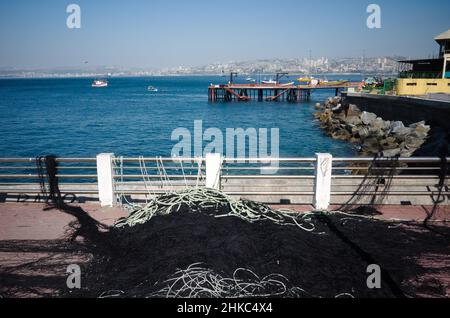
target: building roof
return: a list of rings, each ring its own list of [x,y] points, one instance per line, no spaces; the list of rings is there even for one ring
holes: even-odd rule
[[[439,42],[442,41],[446,40],[450,40],[450,29],[445,32],[441,34],[436,37],[435,36],[435,41]]]

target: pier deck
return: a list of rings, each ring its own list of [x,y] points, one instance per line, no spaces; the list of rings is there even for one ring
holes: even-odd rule
[[[255,100],[260,102],[267,101],[276,101],[299,102],[306,101],[310,99],[312,91],[319,90],[334,90],[336,96],[343,90],[353,87],[356,88],[362,84],[359,82],[350,82],[342,84],[334,85],[321,84],[319,85],[300,85],[278,84],[240,84],[210,85],[208,89],[208,97],[209,101],[214,102],[223,101],[227,102],[234,101],[248,101]]]

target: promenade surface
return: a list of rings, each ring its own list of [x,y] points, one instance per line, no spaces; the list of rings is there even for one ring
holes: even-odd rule
[[[47,205],[34,203],[0,203],[0,297],[50,297],[57,296],[57,290],[65,287],[67,266],[71,264],[87,264],[91,257],[90,253],[82,248],[83,239],[80,235],[74,239],[72,235],[77,229],[77,218],[72,214],[56,209],[47,209]],[[378,209],[379,214],[375,218],[411,221],[417,225],[418,231],[434,231],[424,227],[422,223],[432,211],[432,207],[422,206],[384,206]],[[436,280],[437,288],[445,288],[448,297],[450,290],[450,250],[439,255],[428,255],[424,250],[423,257],[419,261],[430,267],[430,275],[427,279]],[[118,218],[128,215],[125,211],[119,207],[111,208],[102,208],[97,204],[83,204],[78,206],[86,213],[84,217],[91,218],[106,226],[111,226]],[[441,206],[436,210],[431,223],[432,227],[437,226],[449,234],[450,222],[450,206]],[[300,212],[307,212],[312,210],[312,206],[276,205],[276,209],[288,209]],[[436,233],[436,238],[441,234]],[[424,296],[429,295],[424,291]],[[71,236],[74,241],[70,241]]]

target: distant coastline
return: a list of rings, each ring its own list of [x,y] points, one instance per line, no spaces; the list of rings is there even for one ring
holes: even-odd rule
[[[368,58],[364,57],[352,58],[324,58],[308,59],[304,58],[296,59],[270,59],[240,62],[217,63],[200,66],[180,66],[172,68],[153,69],[127,68],[108,66],[85,66],[78,68],[73,67],[50,69],[32,69],[0,68],[0,78],[81,78],[106,77],[169,77],[192,76],[226,76],[232,71],[244,76],[260,74],[264,76],[272,76],[277,72],[281,71],[288,72],[292,75],[340,75],[367,75],[396,74],[397,70],[397,61],[406,58],[396,56],[394,57],[374,57]]]
[[[142,74],[125,74],[117,75],[113,74],[109,76],[100,73],[98,74],[56,75],[50,74],[43,74],[30,76],[22,75],[4,75],[0,74],[0,80],[15,79],[81,79],[104,78],[134,78],[157,77],[155,78],[164,77],[221,77],[223,74],[216,74],[206,73],[200,74],[196,73],[190,74],[150,74],[146,75]],[[394,72],[356,72],[354,73],[319,73],[315,74],[303,73],[289,73],[291,77],[308,75],[313,77],[330,76],[376,76],[395,76],[398,74]],[[267,77],[273,76],[274,73],[261,74],[261,75]],[[240,75],[244,76],[253,75],[252,73],[241,73]]]

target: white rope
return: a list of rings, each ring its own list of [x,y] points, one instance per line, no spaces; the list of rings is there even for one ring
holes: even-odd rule
[[[161,175],[161,180],[165,180],[167,183],[167,185],[172,187],[173,186],[169,177],[165,169],[163,162],[162,157],[159,157],[157,158],[158,170]],[[164,181],[163,183],[163,188],[164,186]],[[168,192],[170,192],[169,190]]]
[[[145,188],[148,194],[145,196],[146,204],[148,204],[148,199],[147,201],[148,195],[152,195],[151,196],[151,198],[155,197],[156,195],[154,191],[152,190],[150,190],[152,185],[151,184],[151,180],[149,176],[148,171],[146,166],[145,161],[143,156],[140,156],[139,159],[139,163],[141,172],[141,176],[142,176]],[[150,184],[150,189],[148,185],[148,184]]]
[[[288,288],[288,279],[284,276],[280,274],[273,274],[260,278],[257,274],[250,270],[245,268],[239,268],[235,270],[231,278],[224,277],[216,273],[210,269],[201,267],[201,263],[195,263],[184,269],[178,269],[172,277],[163,282],[166,286],[156,292],[152,293],[149,297],[180,298],[237,298],[260,297],[258,298],[283,296],[288,297],[298,297],[302,295],[310,295],[305,291],[298,287]]]
[[[197,158],[197,164],[198,170],[197,168],[197,173],[196,188],[200,187],[199,186],[200,180],[201,180],[203,175],[202,171],[203,159],[201,158]]]
[[[183,159],[181,158],[179,158],[181,168],[182,172],[185,185],[186,188],[188,188],[187,178],[186,180],[186,178],[184,169],[183,164]]]
[[[121,190],[118,190],[118,186],[115,177],[113,180],[113,185],[115,193],[118,193],[117,197],[117,201],[120,206],[124,206],[123,202],[125,201],[127,206],[129,210],[135,209],[141,207],[137,205],[129,202],[125,194],[123,189],[124,177],[124,165],[123,161],[124,157],[122,155],[121,157],[113,159],[113,169],[114,171],[119,170],[120,177],[120,181],[122,188]],[[117,159],[119,162],[119,167],[117,167]]]
[[[148,222],[154,215],[165,215],[179,211],[182,206],[186,206],[195,209],[212,209],[216,210],[220,207],[226,207],[230,209],[230,212],[226,214],[216,214],[213,216],[217,218],[230,217],[238,217],[248,222],[252,223],[264,220],[269,220],[280,225],[287,225],[296,226],[305,231],[310,232],[314,231],[316,226],[310,221],[313,214],[309,213],[299,214],[300,213],[292,214],[292,211],[277,211],[265,205],[257,203],[237,200],[217,190],[204,188],[192,188],[176,192],[153,198],[145,207],[136,208],[127,218],[120,218],[115,225],[117,227],[123,227],[127,226],[131,227]]]
[[[256,298],[279,297],[293,298],[306,297],[317,297],[296,286],[289,286],[289,280],[284,276],[280,274],[271,274],[261,278],[256,273],[249,269],[243,268],[236,269],[231,277],[224,277],[211,269],[202,267],[202,263],[195,263],[184,269],[179,269],[168,279],[161,284],[166,286],[157,291],[152,293],[147,297],[176,298]],[[340,298],[344,297],[355,298],[351,293],[342,293],[335,296],[335,298]]]
[[[164,188],[165,186],[165,185],[162,172],[159,164],[159,160],[160,159],[156,158],[156,163],[158,171],[158,174],[160,178],[161,183],[161,187]]]

